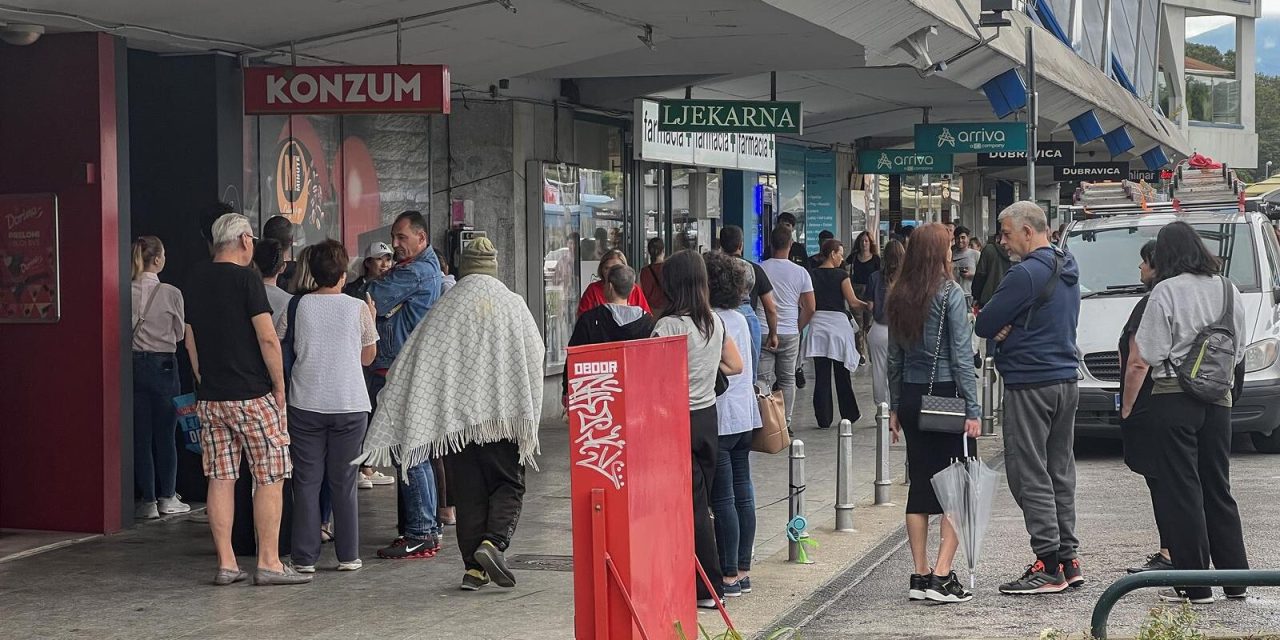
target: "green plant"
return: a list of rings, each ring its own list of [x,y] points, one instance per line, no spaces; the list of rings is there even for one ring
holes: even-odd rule
[[[1151,609],[1147,619],[1141,627],[1137,636],[1137,640],[1204,640],[1205,636],[1197,628],[1199,618],[1188,604],[1184,604],[1175,609],[1161,607]]]
[[[744,636],[738,631],[733,629],[729,629],[720,634],[712,637],[700,623],[698,629],[699,633],[698,640],[745,640]],[[764,640],[777,640],[786,634],[796,631],[791,628],[782,628],[771,632]],[[676,635],[679,640],[689,640],[682,627],[681,623],[678,620],[675,624]],[[792,636],[794,640],[800,640],[799,634]]]

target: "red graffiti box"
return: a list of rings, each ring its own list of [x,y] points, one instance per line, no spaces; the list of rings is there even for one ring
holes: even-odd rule
[[[571,467],[576,639],[613,640],[641,638],[640,627],[653,640],[674,638],[677,622],[690,638],[697,634],[686,337],[672,337],[570,347],[566,365]]]

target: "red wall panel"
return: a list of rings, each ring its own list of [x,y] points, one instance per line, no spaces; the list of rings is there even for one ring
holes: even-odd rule
[[[0,193],[52,192],[58,194],[61,259],[61,321],[50,325],[22,324],[0,325],[0,527],[96,532],[110,532],[121,528],[121,423],[120,328],[120,275],[119,200],[117,163],[115,41],[105,34],[53,34],[28,47],[5,47],[0,63]]]

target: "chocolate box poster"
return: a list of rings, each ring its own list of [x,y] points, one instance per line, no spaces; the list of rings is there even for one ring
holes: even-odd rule
[[[0,236],[0,323],[25,323],[56,322],[59,318],[59,274],[57,200],[54,194],[27,194],[23,195],[0,195],[0,222],[3,226],[3,232]]]

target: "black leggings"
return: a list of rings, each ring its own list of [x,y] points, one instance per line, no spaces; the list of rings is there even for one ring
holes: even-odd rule
[[[712,490],[719,453],[718,418],[715,404],[709,407],[690,411],[692,462],[692,477],[694,540],[696,557],[716,590],[716,597],[722,596],[722,573],[711,509]],[[696,588],[699,599],[708,599],[712,597],[695,571]]]

